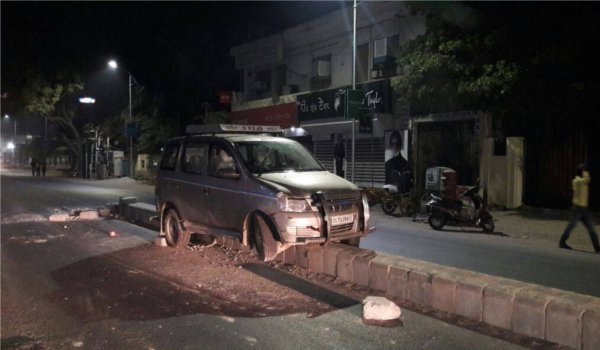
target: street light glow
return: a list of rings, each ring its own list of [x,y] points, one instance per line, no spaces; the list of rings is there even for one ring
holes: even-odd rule
[[[108,63],[108,65],[109,67],[114,69],[118,68],[117,62],[114,60],[110,60]]]
[[[93,104],[95,103],[95,99],[91,97],[80,97],[79,100],[80,103],[85,104]]]
[[[14,150],[15,149],[15,145],[12,141],[7,143],[7,148],[11,150]]]

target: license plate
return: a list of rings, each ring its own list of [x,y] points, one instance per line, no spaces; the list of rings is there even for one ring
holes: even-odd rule
[[[353,215],[351,214],[346,214],[348,215],[332,216],[331,219],[331,224],[332,226],[336,226],[345,224],[352,223],[353,221]]]

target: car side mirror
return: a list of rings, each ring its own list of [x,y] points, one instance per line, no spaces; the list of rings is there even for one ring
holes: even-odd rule
[[[216,174],[218,177],[230,179],[239,179],[240,177],[240,173],[235,169],[230,168],[227,168],[223,169],[219,169]]]

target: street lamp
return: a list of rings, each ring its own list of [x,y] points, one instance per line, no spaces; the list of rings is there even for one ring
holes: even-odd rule
[[[128,74],[129,80],[128,86],[129,90],[129,124],[133,123],[132,122],[132,92],[133,80],[135,80],[132,74],[127,70],[123,68],[118,66],[117,62],[114,60],[110,60],[107,65],[112,69],[120,69],[124,71]],[[134,178],[133,173],[133,137],[130,133],[129,137],[130,153],[130,177]]]
[[[16,117],[14,120],[14,129],[13,140],[11,141],[7,144],[7,148],[11,150],[12,152],[12,162],[16,164],[14,153],[15,147],[16,149],[16,145],[17,139],[16,141],[17,124]],[[10,116],[7,114],[5,114],[4,119],[9,120],[10,120]]]

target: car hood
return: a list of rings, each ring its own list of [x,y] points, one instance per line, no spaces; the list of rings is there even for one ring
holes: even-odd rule
[[[296,172],[268,173],[260,175],[257,179],[262,182],[273,187],[278,191],[284,192],[289,195],[301,197],[307,197],[316,191],[329,192],[351,192],[359,190],[354,184],[346,180],[327,171],[311,171],[309,172]]]

